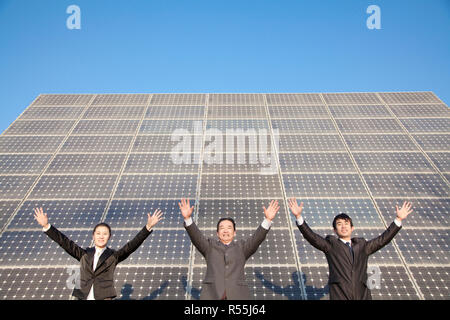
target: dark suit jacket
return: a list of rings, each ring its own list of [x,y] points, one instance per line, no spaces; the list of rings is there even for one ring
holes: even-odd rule
[[[307,241],[316,248],[324,252],[328,261],[329,269],[329,278],[330,300],[371,300],[371,294],[369,289],[366,284],[367,280],[367,265],[369,256],[389,243],[401,228],[397,226],[394,222],[378,237],[368,241],[363,238],[351,238],[354,255],[354,260],[351,255],[348,246],[337,237],[329,235],[323,238],[312,231],[305,221],[299,228],[299,229]]]
[[[246,240],[234,241],[227,246],[222,243],[218,240],[204,237],[194,222],[189,226],[185,227],[191,240],[194,245],[205,258],[207,265],[206,275],[202,285],[201,300],[217,300],[222,298],[225,292],[228,300],[237,300],[250,299],[249,291],[245,279],[244,268],[246,260],[253,255],[264,240],[269,230],[265,229],[260,225],[254,234]]]
[[[83,249],[76,244],[53,226],[49,230],[45,232],[49,237],[60,245],[63,249],[80,262],[80,289],[74,289],[72,295],[79,299],[86,299],[93,284],[94,287],[94,299],[99,300],[116,297],[116,293],[114,285],[114,272],[117,264],[124,260],[133,252],[137,249],[153,230],[149,232],[145,226],[133,239],[120,249],[116,251],[107,247],[99,258],[95,271],[93,269],[93,264],[95,251],[95,247]]]

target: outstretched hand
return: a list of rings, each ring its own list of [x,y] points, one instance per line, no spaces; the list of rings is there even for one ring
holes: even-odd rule
[[[297,219],[300,217],[303,209],[303,202],[300,203],[300,205],[298,205],[297,200],[294,198],[290,198],[289,201],[289,207],[292,213],[296,218]]]
[[[272,200],[269,205],[267,209],[263,206],[265,217],[267,220],[272,221],[275,217],[280,207],[277,200]]]
[[[409,214],[413,212],[412,208],[412,204],[410,202],[404,201],[404,202],[401,208],[398,207],[398,205],[396,205],[396,210],[397,218],[401,221],[406,218]]]
[[[183,198],[178,204],[180,209],[180,211],[184,219],[189,219],[194,209],[194,206],[190,207],[190,204],[189,199],[187,199]]]
[[[152,216],[149,212],[148,214],[148,218],[146,227],[149,230],[154,227],[157,223],[163,219],[162,216],[162,212],[160,209],[156,209]]]
[[[43,212],[43,208],[42,207],[40,208],[35,208],[34,211],[34,217],[37,222],[44,228],[48,228],[48,219],[47,214]]]

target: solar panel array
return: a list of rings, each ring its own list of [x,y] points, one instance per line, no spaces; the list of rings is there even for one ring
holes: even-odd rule
[[[395,205],[406,199],[413,202],[415,212],[405,220],[403,228],[392,242],[369,259],[369,270],[378,270],[379,279],[372,291],[373,299],[450,299],[450,217],[449,181],[450,177],[450,112],[448,107],[431,92],[393,92],[387,93],[227,94],[106,94],[40,95],[0,137],[0,299],[69,299],[78,263],[44,234],[32,217],[32,208],[43,206],[51,222],[81,246],[92,246],[91,228],[100,221],[108,222],[114,231],[109,247],[119,248],[132,238],[146,223],[146,214],[160,208],[166,217],[140,248],[117,268],[115,283],[119,299],[198,299],[206,269],[204,258],[193,247],[184,229],[177,203],[183,196],[195,200],[194,219],[206,236],[215,237],[215,227],[219,217],[230,216],[236,219],[238,240],[250,236],[264,217],[262,207],[274,198],[279,200],[281,208],[265,241],[246,265],[246,277],[253,299],[328,299],[328,267],[324,254],[307,243],[298,230],[287,206],[287,199],[294,196],[305,204],[303,216],[312,228],[321,235],[332,234],[331,222],[336,213],[345,212],[352,216],[356,229],[353,235],[370,239],[380,234],[395,219]],[[255,150],[249,147],[252,140],[261,138],[260,132],[266,132],[275,163],[263,162]],[[229,145],[229,131],[235,143],[245,140],[247,144],[220,149],[220,143]]]

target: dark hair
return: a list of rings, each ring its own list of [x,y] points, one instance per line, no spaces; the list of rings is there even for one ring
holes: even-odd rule
[[[94,227],[93,234],[95,234],[96,229],[101,226],[103,226],[107,228],[108,228],[109,232],[109,236],[110,238],[112,234],[111,229],[109,225],[106,223],[102,222],[100,223],[99,223]]]
[[[228,217],[226,218],[222,218],[218,221],[217,226],[217,233],[219,230],[219,226],[221,222],[226,220],[231,221],[233,225],[233,229],[236,230],[236,226],[235,222],[232,218]]]
[[[352,228],[353,226],[352,219],[346,214],[344,213],[342,213],[336,216],[335,217],[332,224],[334,230],[335,228],[336,230],[336,221],[339,219],[346,220],[344,221],[349,221]]]

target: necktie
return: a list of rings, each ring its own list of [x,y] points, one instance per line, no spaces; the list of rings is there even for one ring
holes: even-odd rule
[[[352,257],[352,262],[354,258],[354,253],[351,245],[350,242],[345,242],[348,247],[351,257]]]
[[[95,270],[97,266],[99,260],[100,254],[101,256],[101,251],[97,250],[95,254],[94,262],[94,266],[93,270]]]

